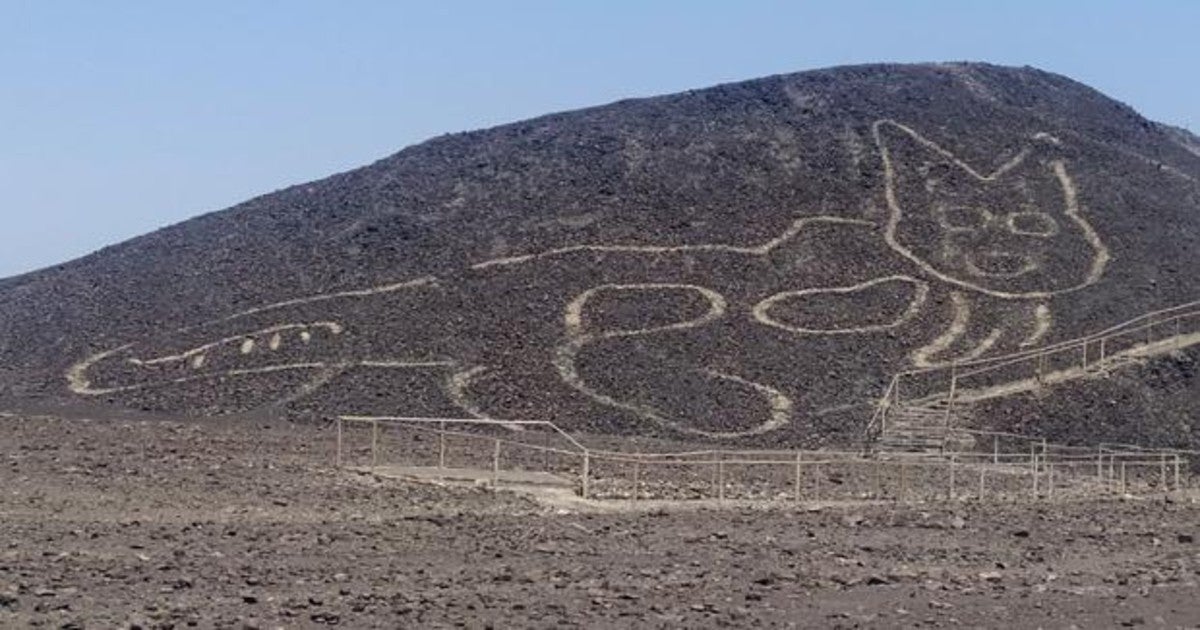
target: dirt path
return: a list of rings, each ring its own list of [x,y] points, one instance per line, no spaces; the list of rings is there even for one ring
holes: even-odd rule
[[[147,421],[91,421],[0,418],[0,627],[316,627],[700,627],[733,626],[788,627],[1106,627],[1123,624],[1186,628],[1200,619],[1198,509],[1190,504],[1142,501],[1039,506],[943,506],[843,505],[760,508],[695,504],[686,510],[666,510],[645,501],[634,511],[588,511],[569,505],[544,505],[507,492],[394,481],[329,469],[331,439],[315,427],[196,424]]]

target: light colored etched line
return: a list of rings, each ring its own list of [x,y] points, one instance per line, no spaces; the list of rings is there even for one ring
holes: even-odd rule
[[[602,340],[646,335],[675,330],[684,330],[705,325],[722,317],[727,312],[727,303],[724,297],[710,289],[693,284],[650,284],[601,285],[583,292],[570,302],[565,309],[564,322],[569,340],[557,348],[553,362],[561,379],[569,386],[602,405],[626,411],[639,418],[679,432],[713,438],[726,439],[758,434],[774,430],[790,422],[794,405],[783,393],[773,388],[738,377],[711,370],[702,370],[708,377],[732,381],[752,388],[764,396],[770,411],[769,418],[760,425],[743,431],[721,432],[698,429],[671,419],[652,408],[616,399],[593,388],[579,374],[576,362],[579,354],[586,346]],[[585,331],[583,312],[587,302],[601,292],[628,290],[667,291],[687,290],[698,293],[709,302],[709,309],[702,315],[670,324],[639,329],[614,330],[591,333]]]
[[[743,246],[724,244],[703,244],[668,246],[640,245],[577,245],[554,249],[534,254],[527,254],[488,260],[471,265],[470,269],[477,270],[525,263],[545,258],[581,252],[616,253],[633,253],[656,254],[694,252],[716,252],[763,256],[799,235],[808,224],[815,223],[845,224],[875,226],[871,221],[830,216],[813,216],[796,219],[779,235],[761,244],[752,246]]]
[[[596,286],[581,293],[567,305],[564,315],[564,323],[568,334],[574,337],[588,336],[596,338],[609,338],[644,335],[673,330],[680,330],[698,327],[720,318],[726,313],[727,303],[724,297],[711,289],[696,285],[668,283],[641,283],[639,284],[609,284]],[[668,291],[683,290],[697,292],[709,302],[709,309],[698,317],[674,323],[640,329],[632,329],[590,334],[584,332],[583,309],[587,302],[600,292],[611,291]]]
[[[748,385],[766,396],[771,413],[769,419],[759,426],[742,431],[721,432],[699,429],[671,419],[652,408],[620,400],[592,388],[586,382],[578,372],[577,365],[578,354],[591,340],[580,337],[556,348],[554,363],[563,381],[578,391],[600,404],[627,412],[636,417],[682,433],[717,439],[729,439],[759,434],[774,430],[790,422],[792,406],[791,400],[774,388],[712,371],[705,371],[707,375]]]
[[[926,138],[912,128],[890,119],[885,119],[874,122],[873,129],[877,143],[883,145],[879,129],[882,125],[889,125],[901,131],[920,144],[956,165],[979,180],[990,182],[998,179],[1021,164],[1033,152],[1028,147],[990,173],[982,173],[946,149]]]
[[[252,337],[290,330],[300,329],[304,333],[313,328],[323,328],[328,330],[333,334],[340,334],[344,329],[340,323],[329,321],[311,323],[283,324],[237,335],[227,337],[186,350],[178,354],[163,356],[145,360],[131,357],[129,361],[135,365],[146,366],[180,362],[192,357],[206,353],[214,348],[235,342],[242,342],[241,349],[241,354],[247,354],[254,349]],[[246,342],[251,342],[248,348]]]
[[[488,372],[487,366],[476,366],[471,368],[454,372],[446,379],[445,386],[447,395],[455,405],[475,418],[486,420],[497,420],[488,414],[474,402],[469,394],[469,388],[478,378]],[[513,431],[524,431],[525,427],[520,422],[505,422],[501,420],[503,427]]]
[[[199,325],[203,326],[223,322],[244,317],[250,315],[282,308],[343,298],[358,297],[368,297],[407,289],[427,286],[435,284],[437,279],[431,275],[404,281],[362,289],[315,295],[283,301],[245,310],[214,320]],[[181,333],[194,327],[180,329]]]
[[[87,372],[96,364],[114,355],[129,349],[134,344],[127,344],[109,350],[96,353],[70,366],[66,371],[65,376],[70,390],[76,394],[87,395],[101,395],[109,392],[108,390],[93,388]]]
[[[946,364],[971,361],[980,357],[992,349],[1002,336],[1003,330],[999,328],[994,328],[982,341],[971,350],[943,363]]]
[[[1049,331],[1052,325],[1052,315],[1050,310],[1047,305],[1043,303],[1036,306],[1034,310],[1034,327],[1032,332],[1025,340],[1020,343],[1020,347],[1029,347],[1036,346],[1046,335]]]
[[[472,401],[467,393],[468,388],[473,380],[487,371],[487,367],[482,365],[454,372],[446,379],[446,390],[448,396],[454,404],[468,413],[471,417],[488,420],[493,420]]]
[[[1051,134],[1043,131],[1035,133],[1032,137],[1037,140],[1045,141],[1057,146],[1062,144],[1061,140]]]
[[[395,360],[364,360],[347,364],[352,367],[383,368],[401,369],[435,367],[451,367],[456,365],[456,362],[451,360],[417,360],[413,361]]]
[[[1077,198],[1077,191],[1067,171],[1065,163],[1059,159],[1052,163],[1052,167],[1063,189],[1067,215],[1082,231],[1086,240],[1092,247],[1095,253],[1088,275],[1085,280],[1079,288],[1096,283],[1103,274],[1111,257],[1111,253],[1101,240],[1098,234],[1089,222],[1084,219],[1081,213]]]
[[[924,368],[938,365],[932,358],[948,350],[957,340],[965,334],[971,315],[971,310],[967,299],[962,293],[955,291],[950,296],[954,314],[950,326],[940,335],[927,345],[916,350],[911,355],[911,360],[914,366]]]
[[[603,245],[583,245],[550,250],[542,253],[493,259],[474,264],[468,268],[477,270],[523,263],[577,251],[624,252],[657,254],[676,252],[722,252],[755,255],[765,255],[799,234],[807,225],[817,223],[844,224],[874,226],[868,221],[830,216],[814,216],[795,219],[783,233],[755,247],[720,244],[708,244],[673,246]],[[434,285],[439,281],[436,276],[429,275],[413,279],[366,288],[297,298],[243,310],[230,315],[196,325],[177,329],[178,333],[279,309],[346,298],[366,297]],[[119,388],[95,389],[91,385],[86,373],[93,365],[103,359],[133,346],[129,344],[112,350],[96,354],[68,368],[65,374],[69,389],[77,394],[96,395],[127,390]],[[167,363],[191,358],[197,370],[205,364],[205,351],[219,345],[245,339],[246,335],[238,335],[198,347],[181,354],[145,360],[134,358],[129,359],[141,365]],[[621,334],[641,334],[700,325],[710,320],[699,322],[683,322],[670,326],[639,331],[625,331]],[[359,365],[373,363],[375,367],[411,367],[410,362],[365,362]],[[290,324],[261,330],[251,334],[265,334],[298,327]],[[299,335],[303,344],[312,342],[312,332],[301,327]],[[712,292],[707,298],[717,297],[721,304],[720,313],[709,313],[714,318],[724,314],[724,299]],[[278,346],[273,335],[267,346],[274,349]],[[443,365],[440,361],[426,365]],[[137,389],[146,385],[128,386]],[[582,296],[582,301],[586,302],[587,296]]]
[[[798,334],[831,335],[840,334],[859,334],[885,331],[905,324],[918,314],[928,297],[929,287],[927,283],[905,275],[893,275],[879,278],[854,285],[841,287],[819,288],[782,292],[769,297],[761,301],[752,308],[752,315],[754,319],[763,324]],[[846,294],[865,290],[882,283],[899,281],[912,284],[915,288],[913,297],[903,313],[893,321],[888,323],[839,329],[821,329],[792,326],[782,322],[770,316],[769,311],[780,301],[807,295],[826,294]]]
[[[380,361],[374,360],[332,363],[318,362],[302,362],[247,368],[231,369],[185,377],[103,388],[93,387],[87,373],[95,364],[131,347],[127,345],[113,350],[96,354],[70,368],[66,374],[71,392],[82,395],[95,396],[165,387],[199,381],[230,377],[265,374],[287,371],[315,369],[329,369],[341,373],[347,369],[356,367],[402,369],[414,369],[455,366],[455,362],[436,360],[401,361],[397,360]],[[305,390],[304,395],[310,394],[330,379],[326,378]],[[291,396],[287,403],[297,400],[302,396]]]
[[[1043,238],[1051,238],[1059,234],[1060,230],[1058,223],[1048,214],[1041,212],[1034,212],[1026,211],[1024,212],[1014,212],[1007,215],[1004,219],[1004,223],[1007,230],[1013,234]],[[1030,217],[1043,221],[1043,230],[1024,228],[1017,225],[1017,220],[1023,217]]]
[[[790,423],[793,416],[794,402],[781,391],[773,387],[734,375],[713,370],[704,370],[705,374],[720,379],[738,383],[753,389],[766,399],[770,414],[769,419],[757,427],[741,432],[706,432],[711,437],[738,437],[765,433],[776,430]]]
[[[1025,256],[1017,254],[1009,254],[1002,252],[989,251],[976,254],[968,254],[963,256],[963,264],[967,271],[975,276],[996,279],[1010,279],[1022,276],[1039,269],[1038,265],[1032,260]],[[984,269],[976,262],[976,258],[989,258],[987,257],[1019,258],[1022,264],[1014,271],[989,271]]]
[[[948,283],[1002,299],[1046,298],[1058,294],[1077,290],[1094,284],[1102,275],[1110,258],[1110,253],[1090,224],[1082,216],[1077,197],[1077,190],[1062,160],[1051,161],[1051,168],[1063,191],[1064,212],[1080,229],[1094,253],[1087,276],[1077,285],[1053,291],[1009,292],[994,290],[941,272],[898,241],[896,233],[903,217],[903,210],[897,197],[895,165],[881,129],[885,126],[894,127],[980,181],[992,182],[1020,164],[1029,154],[1028,148],[991,173],[981,173],[932,141],[926,139],[910,128],[894,121],[878,120],[871,126],[883,162],[885,181],[885,196],[890,213],[884,228],[884,239],[888,246],[918,266],[927,273]]]
[[[346,366],[339,364],[335,364],[322,369],[310,380],[286,395],[272,402],[273,407],[282,407],[307,397],[326,385],[345,371]]]
[[[236,369],[165,380],[106,388],[95,388],[86,380],[72,383],[72,391],[78,394],[95,396],[126,392],[184,384],[192,382],[235,376],[257,375],[299,370],[320,369],[327,367],[325,362],[309,362],[250,368]]]

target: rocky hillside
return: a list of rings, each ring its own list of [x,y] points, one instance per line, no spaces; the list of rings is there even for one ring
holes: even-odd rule
[[[1037,69],[948,64],[856,66],[778,76],[548,116],[486,130],[438,137],[360,169],[277,192],[137,238],[51,269],[0,281],[0,398],[205,414],[260,411],[298,415],[349,413],[549,419],[575,430],[701,437],[740,442],[832,443],[856,436],[869,414],[868,404],[896,370],[1004,353],[1071,337],[1200,295],[1200,156],[1194,135],[1153,122],[1084,85]]]

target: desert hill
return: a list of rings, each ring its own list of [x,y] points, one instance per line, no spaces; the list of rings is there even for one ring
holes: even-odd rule
[[[362,168],[273,193],[111,247],[54,268],[0,281],[0,398],[204,414],[259,411],[300,416],[352,413],[550,419],[570,429],[810,445],[842,442],[858,436],[872,400],[897,370],[993,356],[1074,337],[1200,295],[1200,141],[1185,131],[1148,121],[1132,109],[1070,79],[1038,70],[973,64],[855,66],[785,75],[552,115],[490,129],[435,138]],[[1170,403],[1195,405],[1200,395],[1192,380]]]

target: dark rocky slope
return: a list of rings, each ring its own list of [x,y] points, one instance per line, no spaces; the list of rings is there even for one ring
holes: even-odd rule
[[[0,397],[63,403],[100,402],[130,408],[198,413],[262,410],[293,414],[352,412],[552,419],[571,429],[717,437],[766,442],[829,443],[856,436],[869,412],[865,404],[896,370],[1064,339],[1200,295],[1200,152],[1192,135],[1146,120],[1128,107],[1070,79],[1033,69],[949,64],[857,66],[779,76],[538,118],[487,130],[439,137],[357,170],[277,192],[137,238],[51,269],[0,281]]]

